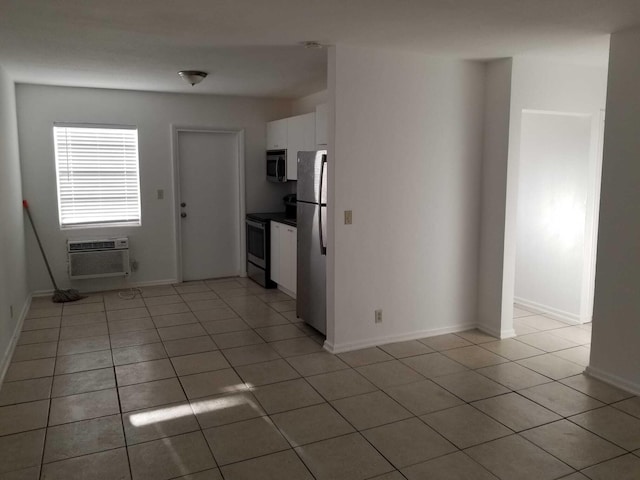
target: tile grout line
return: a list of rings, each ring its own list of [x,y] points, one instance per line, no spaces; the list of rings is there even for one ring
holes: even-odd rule
[[[107,315],[107,301],[103,295],[103,306],[105,313],[105,319],[107,330],[112,367],[111,366],[114,380],[116,396],[118,400],[118,405],[120,420],[120,426],[122,429],[122,436],[124,445],[124,449],[127,460],[127,464],[130,477],[132,479],[134,478],[131,463],[131,459],[129,454],[128,443],[126,435],[126,431],[124,425],[124,417],[120,395],[120,389],[116,369],[115,360],[113,356],[113,347],[111,337],[111,329]]]
[[[46,423],[44,427],[44,434],[42,446],[42,453],[39,468],[39,478],[42,478],[44,473],[44,457],[46,452],[47,438],[49,430],[49,425],[51,414],[53,399],[52,397],[54,384],[53,386],[54,378],[57,361],[57,354],[59,346],[60,337],[62,329],[60,328],[58,332],[58,337],[56,349],[56,357],[54,357],[52,375],[51,380],[51,384],[49,393],[48,406],[48,411]],[[62,322],[62,316],[64,312],[64,306],[63,304],[60,318]]]

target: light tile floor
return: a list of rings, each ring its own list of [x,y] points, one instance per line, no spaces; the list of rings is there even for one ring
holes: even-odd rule
[[[264,290],[244,278],[146,288],[132,300],[121,299],[115,291],[95,295],[76,303],[54,305],[47,298],[34,300],[0,394],[0,479],[189,479],[193,480],[302,479],[388,480],[409,479],[640,479],[640,399],[581,375],[589,355],[590,325],[569,326],[543,316],[516,309],[514,315],[518,338],[500,341],[475,330],[332,355],[322,349],[323,338],[294,317],[295,302],[280,292]]]

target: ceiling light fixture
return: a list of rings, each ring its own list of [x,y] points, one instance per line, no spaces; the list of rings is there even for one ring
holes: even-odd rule
[[[180,71],[177,73],[180,77],[193,86],[201,82],[207,77],[208,73],[200,71],[188,70]]]
[[[324,45],[317,41],[303,41],[302,44],[306,49],[320,49],[324,48]]]

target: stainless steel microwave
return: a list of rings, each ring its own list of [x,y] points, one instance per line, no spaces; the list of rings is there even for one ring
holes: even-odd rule
[[[287,182],[287,150],[267,150],[267,180],[273,182]]]

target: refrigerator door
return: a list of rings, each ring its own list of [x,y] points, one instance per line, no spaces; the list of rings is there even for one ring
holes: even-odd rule
[[[320,220],[321,206],[314,204],[297,202],[297,239],[298,243],[297,256],[297,316],[323,334],[326,334],[326,257],[321,252]]]
[[[326,151],[302,151],[298,153],[297,202],[322,203],[326,203],[326,182],[327,176]]]

